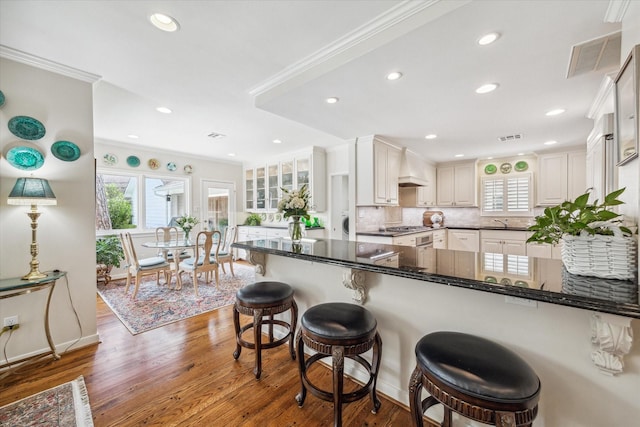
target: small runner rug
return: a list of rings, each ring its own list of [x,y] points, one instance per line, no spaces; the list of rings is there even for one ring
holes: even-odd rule
[[[82,375],[74,380],[7,405],[0,408],[0,426],[38,426],[61,427],[93,427],[93,423],[87,390]]]
[[[104,301],[133,335],[134,335],[235,303],[235,292],[242,287],[255,281],[255,271],[253,266],[234,264],[235,277],[231,276],[228,266],[226,274],[220,272],[218,290],[215,285],[215,279],[206,284],[200,279],[198,286],[199,298],[195,296],[191,275],[183,273],[182,278],[183,285],[181,290],[175,290],[175,277],[172,278],[171,288],[164,283],[164,277],[160,279],[161,285],[156,285],[156,275],[144,275],[136,299],[132,299],[134,285],[131,285],[128,293],[124,294],[125,284],[125,279],[115,280],[106,285],[98,284],[98,293]]]

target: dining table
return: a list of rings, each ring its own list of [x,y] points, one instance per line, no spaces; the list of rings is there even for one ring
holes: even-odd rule
[[[169,261],[169,254],[173,255],[176,279],[176,289],[180,289],[182,285],[181,279],[179,273],[180,255],[182,251],[189,249],[193,251],[193,256],[195,256],[195,251],[196,243],[194,240],[186,239],[179,239],[175,240],[146,242],[142,243],[143,247],[158,249],[162,254],[165,260]]]

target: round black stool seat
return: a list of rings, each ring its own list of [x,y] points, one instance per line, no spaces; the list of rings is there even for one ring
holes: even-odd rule
[[[237,344],[233,356],[236,360],[240,357],[242,347],[255,349],[255,362],[254,373],[257,380],[261,377],[262,365],[261,353],[262,349],[269,349],[289,342],[289,350],[291,357],[295,360],[294,344],[293,339],[296,327],[298,311],[296,303],[293,297],[294,291],[292,287],[282,282],[264,281],[251,284],[239,289],[236,294],[236,301],[234,305],[234,324]],[[274,340],[273,325],[282,326],[286,331],[286,335],[278,340]],[[290,322],[274,318],[274,315],[291,310]],[[240,322],[240,314],[254,317],[253,321],[241,327]],[[262,342],[262,325],[268,325],[268,342]],[[253,328],[253,343],[243,339],[243,334]]]
[[[269,305],[292,297],[294,293],[293,288],[287,284],[280,282],[273,282],[259,282],[248,285],[238,290],[236,294],[236,299],[246,305],[260,305],[265,304]]]
[[[373,405],[372,413],[376,413],[381,404],[376,395],[376,384],[381,358],[382,342],[378,333],[376,319],[369,311],[359,305],[344,303],[326,303],[311,307],[302,315],[300,330],[297,337],[298,362],[301,382],[301,390],[296,399],[301,408],[306,397],[307,388],[315,397],[334,403],[334,426],[342,426],[342,404],[358,400],[369,394]],[[364,367],[369,374],[369,380],[365,385],[352,392],[344,393],[343,388],[344,357],[355,361]],[[332,357],[333,383],[333,391],[324,391],[310,381],[307,372],[313,363],[328,357]],[[360,355],[373,348],[371,364]],[[304,350],[305,345],[316,352],[305,361]]]
[[[452,410],[477,421],[500,426],[529,426],[537,414],[537,405],[541,386],[539,378],[530,366],[519,356],[504,346],[483,338],[458,332],[437,332],[424,336],[415,347],[417,366],[412,377],[409,389],[412,414],[414,425],[421,426],[424,410],[438,403],[445,405],[445,420],[442,425],[449,426]],[[424,387],[431,396],[423,401],[420,400],[420,387]]]

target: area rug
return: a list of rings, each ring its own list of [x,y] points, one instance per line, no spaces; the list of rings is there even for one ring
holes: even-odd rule
[[[124,279],[112,281],[107,284],[98,284],[98,293],[105,302],[133,335],[137,334],[226,306],[234,304],[236,291],[247,284],[255,282],[255,271],[253,267],[238,264],[234,264],[235,277],[231,276],[228,267],[226,274],[220,272],[218,290],[214,280],[206,284],[200,279],[198,286],[199,297],[195,297],[191,275],[182,274],[183,285],[181,290],[175,290],[175,275],[172,279],[171,288],[165,284],[157,285],[155,275],[144,276],[141,283],[136,299],[132,300],[133,288],[131,284],[128,294],[124,293],[125,283]],[[164,283],[163,277],[160,283]]]
[[[62,427],[93,427],[93,423],[87,390],[82,375],[74,380],[25,398],[0,408],[0,426],[39,426]]]

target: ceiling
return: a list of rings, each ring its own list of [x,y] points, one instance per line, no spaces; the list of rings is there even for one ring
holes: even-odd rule
[[[619,23],[604,23],[610,1],[491,1],[377,1],[357,0],[275,1],[60,1],[0,0],[0,45],[101,76],[94,89],[95,140],[169,150],[218,159],[253,162],[313,145],[332,147],[359,136],[378,134],[389,140],[411,148],[433,161],[454,160],[457,153],[469,159],[545,151],[544,141],[557,140],[556,148],[584,143],[593,123],[586,117],[606,73],[613,73],[619,65],[566,78],[572,46],[620,30]],[[180,23],[180,31],[164,33],[151,25],[148,18],[155,11],[170,15]],[[482,47],[475,43],[480,36],[493,30],[502,35],[495,43]],[[500,84],[496,91],[482,96],[473,91],[489,81]],[[521,140],[500,143],[497,137],[522,133]],[[396,70],[404,74],[400,80],[386,81],[386,73]],[[548,117],[544,113],[555,108],[567,109],[563,115]],[[172,114],[161,114],[154,109],[162,105],[171,108]],[[337,104],[326,104],[326,97],[339,97]],[[423,137],[432,132],[439,136],[432,141]],[[207,137],[212,133],[224,134],[222,138]]]

